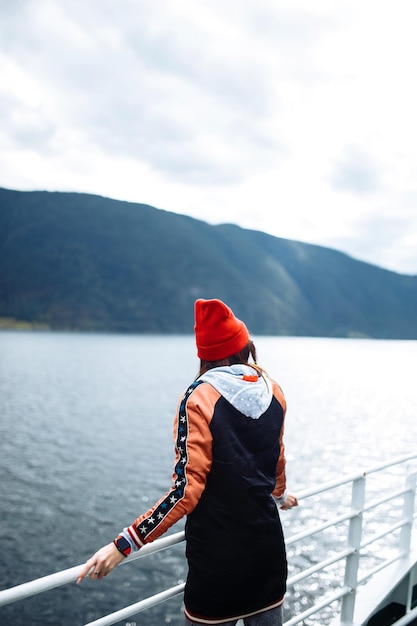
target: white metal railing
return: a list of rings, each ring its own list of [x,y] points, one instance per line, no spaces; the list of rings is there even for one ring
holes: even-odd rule
[[[385,496],[366,503],[365,490],[367,476],[417,459],[417,454],[413,453],[387,462],[298,493],[299,502],[304,502],[311,497],[330,492],[339,487],[351,484],[351,501],[349,511],[326,520],[313,527],[293,535],[286,539],[287,548],[329,529],[348,522],[347,546],[332,556],[327,558],[300,572],[289,577],[288,582],[289,589],[298,583],[324,570],[335,563],[344,561],[344,579],[335,593],[326,596],[319,602],[285,622],[285,626],[294,626],[301,623],[307,618],[318,613],[335,602],[341,601],[340,620],[344,625],[353,624],[356,589],[376,573],[409,554],[413,521],[417,517],[415,512],[416,468],[408,468],[404,487],[390,492]],[[17,586],[0,592],[0,607],[75,581],[85,565],[79,565]],[[135,615],[182,593],[184,588],[184,582],[141,601],[84,625],[85,626],[108,626]],[[403,505],[400,519],[381,532],[365,539],[363,529],[365,513],[378,509],[382,504],[397,498],[402,498]],[[400,534],[395,556],[386,559],[360,577],[358,575],[362,549],[385,537],[393,535],[398,529]],[[121,563],[126,564],[184,541],[184,531],[158,539],[145,546],[139,551],[131,555]]]
[[[383,470],[417,459],[417,454],[413,453],[369,468],[363,471],[324,484],[316,488],[306,490],[298,494],[300,501],[332,490],[346,484],[352,484],[350,511],[327,520],[323,523],[291,537],[286,542],[287,546],[348,521],[349,525],[348,532],[347,546],[335,555],[322,561],[288,579],[288,588],[337,562],[345,560],[344,579],[336,593],[327,595],[323,600],[287,621],[284,626],[294,626],[341,599],[340,623],[346,625],[353,624],[356,593],[359,585],[363,584],[374,575],[400,559],[407,556],[410,550],[413,522],[417,517],[415,509],[416,476],[417,468],[410,468],[406,475],[404,488],[389,492],[383,497],[367,503],[365,499],[365,489],[367,477]],[[403,505],[400,519],[383,531],[364,540],[363,526],[364,514],[399,497],[403,497]],[[383,560],[375,567],[359,577],[359,565],[361,557],[361,550],[386,536],[391,535],[401,529],[396,555]]]

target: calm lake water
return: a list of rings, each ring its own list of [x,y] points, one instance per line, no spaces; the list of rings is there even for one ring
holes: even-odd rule
[[[198,366],[193,336],[135,336],[65,333],[35,333],[1,332],[0,337],[0,588],[5,588],[79,564],[143,512],[170,487],[173,459],[172,424],[178,396],[195,376]],[[415,449],[417,440],[417,386],[415,382],[417,341],[260,337],[255,339],[260,364],[281,384],[287,399],[288,409],[285,434],[288,486],[294,492]],[[119,568],[101,583],[86,581],[80,586],[69,585],[0,609],[0,623],[6,626],[78,626],[170,586],[185,579],[184,546],[180,546]],[[132,626],[183,625],[181,597],[121,623]],[[300,520],[300,509],[281,513],[285,528]],[[290,615],[292,598],[288,597],[286,610]],[[181,521],[171,532],[183,529]]]

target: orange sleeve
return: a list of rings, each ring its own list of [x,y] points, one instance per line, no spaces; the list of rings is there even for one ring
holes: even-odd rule
[[[208,384],[202,383],[189,393],[192,386],[188,389],[183,399],[179,402],[174,425],[175,455],[175,462],[171,489],[150,509],[144,514],[137,518],[131,526],[126,529],[131,538],[138,548],[154,540],[163,534],[176,522],[195,508],[205,488],[207,476],[211,468],[212,462],[212,438],[210,426],[215,403],[219,397],[219,393]]]
[[[284,433],[284,427],[287,404],[285,398],[281,389],[277,383],[273,382],[273,392],[275,397],[281,405],[283,409],[283,422],[280,434],[280,453],[276,469],[276,481],[273,496],[279,498],[284,495],[286,488],[286,477],[285,468],[286,464],[285,453],[285,448],[283,439]]]

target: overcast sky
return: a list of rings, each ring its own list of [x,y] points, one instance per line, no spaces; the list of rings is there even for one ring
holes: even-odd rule
[[[335,248],[360,259],[400,272],[417,274],[417,177],[416,0],[127,0],[0,0],[0,187],[23,190],[42,189],[93,193],[118,199],[144,203],[214,223],[230,222],[276,235]]]

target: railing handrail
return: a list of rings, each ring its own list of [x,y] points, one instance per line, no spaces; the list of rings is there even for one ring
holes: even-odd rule
[[[412,524],[417,515],[409,511],[403,515],[402,520],[394,525],[387,531],[362,544],[362,528],[359,537],[354,540],[358,542],[358,547],[349,546],[335,556],[318,563],[305,571],[288,579],[288,587],[316,572],[322,570],[330,564],[338,561],[359,558],[358,550],[366,546],[395,529],[401,528],[403,548],[398,550],[398,554],[381,564],[370,574],[363,576],[359,581],[356,573],[354,587],[345,583],[335,595],[324,599],[303,613],[290,619],[284,626],[292,626],[299,623],[309,616],[330,605],[338,599],[344,599],[350,596],[349,601],[352,605],[352,595],[356,590],[356,586],[378,571],[404,556],[404,545],[408,547]],[[0,607],[75,581],[84,567],[84,563],[76,566],[0,591]],[[363,471],[345,475],[339,478],[302,491],[297,494],[300,501],[350,483],[354,486],[363,483],[370,474],[413,460],[417,460],[417,453],[411,453],[368,468]],[[106,626],[136,614],[183,592],[184,582],[135,604],[91,622],[84,626]],[[285,542],[289,545],[311,536],[331,526],[335,526],[345,521],[354,524],[363,513],[389,500],[389,495],[366,506],[363,502],[356,510],[353,500],[350,512],[336,517],[308,530],[289,537]],[[176,533],[167,535],[147,545],[123,560],[122,564],[144,557],[185,541],[184,530]],[[410,486],[394,492],[394,498],[404,495],[404,499],[409,495]],[[412,497],[412,506],[414,506],[414,491]],[[353,610],[353,604],[349,609],[350,614]]]
[[[297,498],[300,500],[313,496],[354,481],[359,478],[364,477],[387,468],[402,464],[410,460],[417,459],[417,453],[414,452],[397,458],[391,461],[387,461],[383,463],[371,466],[363,470],[343,475],[338,479],[333,480],[323,483],[319,486],[316,486],[312,488],[307,488],[297,492]]]
[[[81,564],[25,583],[0,591],[0,607],[43,592],[76,581],[84,568],[85,564]],[[120,565],[145,557],[182,542],[186,539],[184,531],[162,537],[146,545],[139,551],[133,553],[123,560]]]

